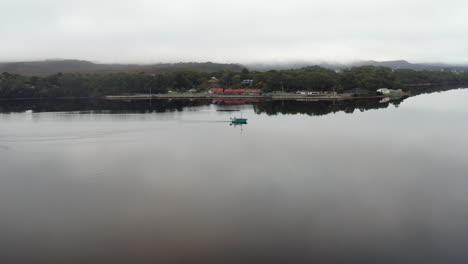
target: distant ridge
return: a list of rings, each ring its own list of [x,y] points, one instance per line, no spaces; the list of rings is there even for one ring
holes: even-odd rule
[[[43,61],[9,62],[0,63],[0,73],[5,72],[27,75],[45,75],[54,74],[59,72],[66,73],[110,73],[125,72],[129,73],[140,72],[152,73],[169,72],[180,70],[195,70],[205,72],[210,72],[227,70],[239,72],[245,67],[255,71],[283,70],[292,69],[297,69],[309,66],[317,65],[329,69],[338,70],[358,66],[380,66],[395,69],[434,70],[440,70],[445,69],[457,71],[468,71],[468,65],[455,65],[436,63],[411,63],[405,60],[381,61],[368,60],[345,64],[321,62],[322,63],[306,62],[263,63],[253,63],[244,65],[238,64],[228,64],[207,62],[171,63],[147,64],[104,64],[81,60],[47,60]]]
[[[129,72],[146,72],[150,73],[165,72],[169,72],[179,70],[195,70],[208,72],[224,70],[241,71],[244,66],[237,64],[225,64],[208,62],[196,63],[167,63],[143,65],[135,64],[101,64],[80,60],[48,60],[44,61],[14,62],[4,63],[0,63],[0,73],[5,72],[28,75],[43,75],[54,74],[59,72],[66,73],[106,73]]]
[[[247,65],[250,69],[255,70],[263,71],[274,70],[297,69],[313,65],[317,65],[326,68],[337,70],[358,66],[371,66],[386,67],[394,69],[402,69],[425,70],[439,70],[446,69],[460,71],[468,71],[468,65],[456,65],[437,63],[411,63],[405,60],[383,61],[365,60],[367,61],[360,61],[352,63],[338,63],[316,62],[296,62],[274,63],[256,63]]]
[[[468,70],[468,67],[455,65],[435,63],[427,63],[419,64],[411,63],[405,60],[385,61],[376,61],[371,60],[367,61],[361,61],[350,65],[355,66],[362,66],[366,65],[375,66],[381,66],[390,68],[395,69],[403,69],[424,70],[435,70],[448,69],[464,71]]]

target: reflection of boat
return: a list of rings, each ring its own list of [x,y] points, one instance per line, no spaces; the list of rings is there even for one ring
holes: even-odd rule
[[[235,118],[231,118],[231,124],[238,125],[239,123],[239,125],[243,124],[247,124],[247,119],[243,118],[239,118],[233,117]]]

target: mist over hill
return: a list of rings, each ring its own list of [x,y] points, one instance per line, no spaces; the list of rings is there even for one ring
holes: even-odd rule
[[[152,64],[114,64],[94,63],[89,61],[79,60],[46,60],[44,61],[6,62],[0,63],[0,73],[4,72],[27,75],[46,75],[58,73],[95,73],[99,74],[123,72],[128,73],[140,72],[153,73],[171,72],[182,70],[194,70],[204,72],[211,72],[227,70],[239,72],[245,67],[253,71],[285,70],[290,69],[298,69],[310,66],[315,65],[334,70],[339,70],[359,66],[380,66],[395,69],[432,70],[438,71],[441,70],[449,70],[463,72],[468,71],[468,65],[456,65],[436,63],[411,63],[405,60],[385,61],[376,61],[372,60],[349,63],[309,62],[291,62],[269,63],[230,64],[207,62],[162,63]]]
[[[236,71],[241,71],[243,66],[236,64],[226,64],[207,62],[198,63],[194,62],[186,63],[167,63],[140,65],[141,64],[103,64],[80,60],[48,60],[44,61],[14,62],[4,63],[0,63],[0,72],[6,72],[27,75],[43,75],[54,74],[59,72],[66,73],[110,73],[125,72],[129,73],[136,72],[142,72],[153,73],[168,72],[182,70],[194,70],[208,72],[227,70]]]
[[[294,69],[298,69],[312,65],[317,65],[326,68],[336,70],[340,70],[353,67],[360,66],[376,66],[387,67],[393,69],[402,69],[425,70],[447,70],[464,71],[468,71],[468,65],[457,65],[438,63],[411,63],[405,60],[383,61],[366,60],[364,61],[359,61],[351,63],[342,63],[320,62],[292,62],[270,63],[257,63],[245,64],[249,69],[261,71],[278,70]]]
[[[456,65],[437,63],[411,63],[405,60],[385,61],[376,61],[371,60],[367,61],[362,61],[351,64],[353,66],[362,66],[366,65],[377,66],[381,66],[390,68],[395,69],[403,69],[424,70],[443,70],[445,69],[461,71],[467,71],[468,67],[464,65]]]

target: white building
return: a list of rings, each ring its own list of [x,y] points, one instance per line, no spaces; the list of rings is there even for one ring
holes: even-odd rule
[[[381,88],[376,91],[379,92],[383,94],[398,93],[404,92],[400,89],[395,90],[391,89],[385,88]]]
[[[387,88],[381,88],[376,91],[379,92],[383,94],[387,94],[391,93],[391,90]]]

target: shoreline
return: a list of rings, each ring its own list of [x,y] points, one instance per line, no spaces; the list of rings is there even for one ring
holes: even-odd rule
[[[178,95],[164,94],[147,95],[149,94],[127,95],[113,95],[105,96],[102,98],[109,100],[137,100],[160,99],[224,99],[228,100],[232,99],[243,100],[243,99],[248,100],[308,100],[312,101],[317,100],[346,100],[353,99],[374,98],[397,97],[407,96],[412,95],[407,92],[406,93],[390,94],[386,95],[364,96],[357,96],[340,94],[334,95],[313,96],[290,94],[284,94],[267,96],[245,95],[232,95],[198,94],[182,94]]]
[[[340,94],[334,95],[313,96],[290,94],[283,94],[267,96],[249,95],[230,95],[208,94],[155,94],[151,95],[147,94],[121,95],[109,95],[97,97],[42,97],[20,98],[0,98],[0,102],[5,101],[41,100],[91,100],[95,99],[100,100],[135,100],[168,99],[187,99],[191,100],[198,99],[202,100],[202,99],[241,100],[305,100],[309,101],[332,100],[344,100],[372,98],[400,97],[405,96],[410,96],[412,93],[406,92],[407,93],[390,94],[386,95],[358,96]]]

